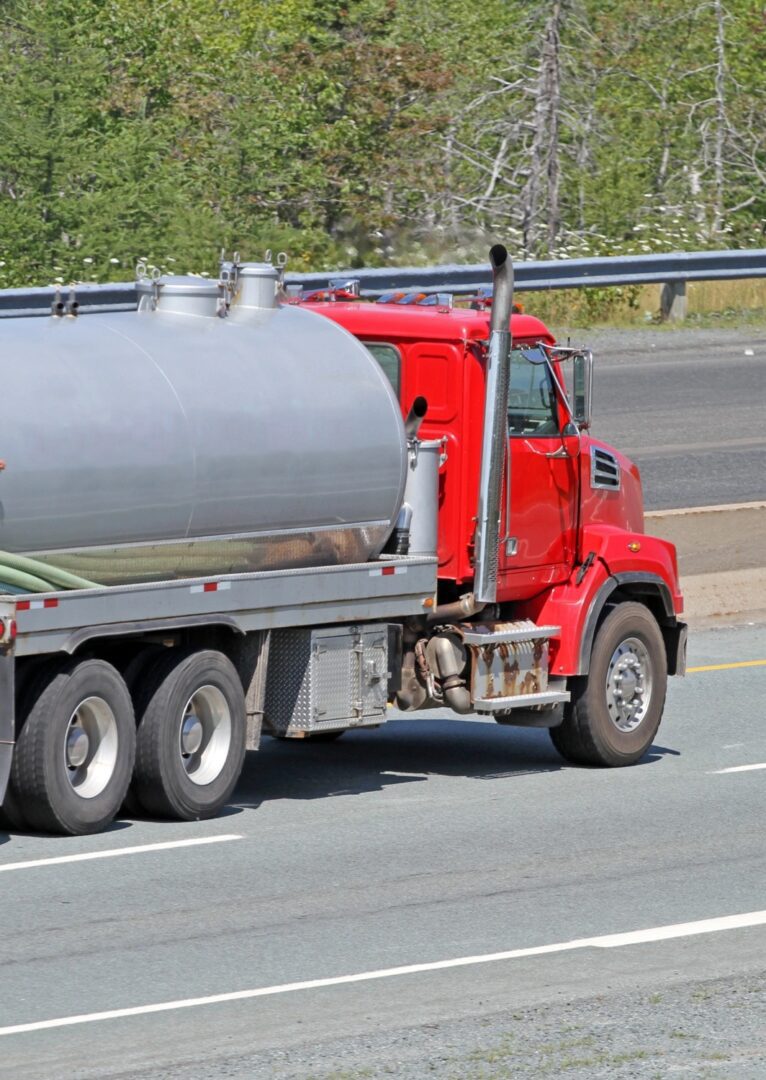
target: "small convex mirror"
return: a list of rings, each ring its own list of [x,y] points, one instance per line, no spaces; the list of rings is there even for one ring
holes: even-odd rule
[[[590,350],[574,353],[573,360],[572,399],[573,415],[575,422],[581,430],[588,429],[591,424],[593,365],[593,355]]]

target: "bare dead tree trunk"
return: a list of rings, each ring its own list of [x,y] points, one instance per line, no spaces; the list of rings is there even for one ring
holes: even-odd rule
[[[578,183],[577,194],[577,228],[580,233],[584,232],[586,227],[586,201],[585,178],[590,165],[591,157],[591,141],[594,124],[594,109],[592,103],[584,111],[581,130],[577,145],[576,162]]]
[[[716,110],[714,145],[714,193],[712,231],[715,235],[723,228],[725,191],[724,158],[727,129],[726,92],[725,23],[725,11],[722,0],[712,0],[716,23],[715,106]]]
[[[561,47],[560,34],[562,14],[560,1],[556,0],[546,31],[543,59],[547,70],[546,85],[546,95],[548,118],[547,203],[547,238],[549,250],[555,247],[560,228],[559,182],[560,174],[559,145],[559,126],[561,95]]]
[[[672,130],[663,123],[662,148],[655,180],[655,189],[658,194],[662,194],[666,185],[671,156],[671,150]],[[663,85],[661,90],[660,103],[660,115],[664,117],[668,114],[667,85]]]
[[[459,226],[457,202],[454,196],[453,185],[453,158],[455,134],[454,123],[448,130],[444,144],[443,168],[444,182],[444,194],[448,207],[449,222],[453,235],[457,235]]]
[[[560,226],[559,189],[560,164],[559,159],[559,118],[560,112],[562,0],[554,0],[543,33],[543,44],[534,91],[534,131],[530,151],[530,172],[522,193],[522,236],[525,253],[534,252],[539,245],[540,211],[543,199],[542,178],[545,178],[545,207],[547,243],[551,247],[555,242]]]

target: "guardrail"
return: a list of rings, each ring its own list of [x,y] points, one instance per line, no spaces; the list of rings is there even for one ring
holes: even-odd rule
[[[18,317],[51,314],[58,296],[66,306],[71,298],[77,302],[79,312],[95,313],[103,311],[136,310],[138,303],[138,296],[134,282],[99,284],[77,284],[73,286],[62,286],[59,290],[55,286],[0,290],[0,317]]]
[[[766,277],[766,248],[730,251],[712,251],[521,262],[514,265],[516,289],[520,291],[537,291],[568,288],[599,287],[658,283],[663,285],[662,298],[663,313],[672,320],[685,317],[686,282]],[[285,274],[287,288],[309,291],[326,288],[330,281],[359,280],[362,297],[374,298],[390,291],[455,294],[459,297],[474,294],[480,289],[491,290],[491,273],[488,264],[428,267],[405,267]],[[131,310],[137,306],[137,295],[133,282],[98,285],[76,285],[76,301],[80,312]],[[0,290],[0,318],[49,313],[57,293],[53,287]],[[66,302],[70,292],[69,286],[60,289],[61,299]]]
[[[515,287],[519,291],[536,291],[571,288],[616,286],[659,283],[664,286],[661,302],[664,316],[675,319],[685,316],[686,283],[690,281],[725,280],[766,277],[766,249],[729,250],[521,262],[514,264]],[[488,264],[431,267],[365,269],[319,274],[287,274],[286,283],[309,290],[325,288],[329,280],[358,279],[362,296],[375,296],[395,290],[466,295],[481,289],[491,289],[491,275]]]

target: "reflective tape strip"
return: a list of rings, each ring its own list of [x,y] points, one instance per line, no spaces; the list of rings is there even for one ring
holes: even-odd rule
[[[34,610],[46,608],[55,608],[59,606],[59,599],[46,599],[44,600],[22,600],[17,602],[15,610],[19,611]]]
[[[396,574],[404,574],[408,571],[406,566],[387,566],[370,570],[370,576],[388,576]]]
[[[227,590],[231,588],[231,582],[227,581],[222,582],[207,582],[203,584],[194,585],[190,587],[190,592],[193,593],[214,592]]]

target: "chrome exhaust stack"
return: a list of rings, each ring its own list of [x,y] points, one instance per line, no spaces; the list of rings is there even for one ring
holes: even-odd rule
[[[512,263],[504,246],[497,244],[490,249],[490,260],[493,271],[493,296],[490,325],[490,335],[486,365],[486,382],[483,434],[475,546],[475,597],[478,602],[489,604],[496,602],[498,566],[502,477],[508,433],[507,408],[509,390],[511,337],[510,328],[514,284]]]

